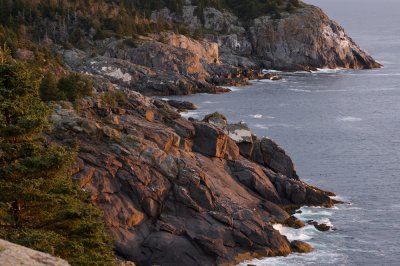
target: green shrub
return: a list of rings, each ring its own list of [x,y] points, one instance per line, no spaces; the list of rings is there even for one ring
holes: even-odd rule
[[[102,97],[103,102],[112,107],[123,106],[127,101],[126,95],[123,92],[119,91],[114,91],[110,92],[106,92],[102,95],[101,99]]]
[[[89,77],[82,74],[76,73],[74,73],[60,79],[57,86],[60,92],[61,92],[65,95],[68,100],[72,102],[83,97],[92,95],[93,89],[93,82]]]
[[[40,92],[40,96],[43,101],[50,101],[65,100],[66,98],[65,94],[59,90],[57,85],[57,81],[53,74],[52,75],[49,71],[44,77],[41,82],[40,89],[39,87]]]

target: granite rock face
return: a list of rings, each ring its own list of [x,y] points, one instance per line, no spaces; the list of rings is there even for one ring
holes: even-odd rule
[[[93,98],[86,98],[77,103],[79,113],[66,104],[54,104],[54,113],[51,117],[55,127],[48,136],[49,140],[69,146],[79,140],[80,148],[76,162],[70,171],[72,179],[90,194],[92,201],[103,209],[107,226],[115,238],[116,252],[119,258],[141,265],[214,265],[218,264],[233,265],[248,258],[268,256],[286,255],[293,251],[293,245],[271,226],[277,222],[283,223],[291,216],[284,210],[287,205],[305,205],[332,206],[333,202],[329,197],[330,193],[312,187],[303,182],[286,176],[263,161],[257,161],[239,154],[240,139],[231,139],[227,132],[208,122],[192,122],[183,118],[165,101],[147,98],[136,92],[125,90],[127,100],[123,105],[109,106],[103,102],[100,95]],[[273,156],[281,150],[270,150],[269,154],[279,163],[280,156]],[[147,117],[150,112],[152,116],[151,122]]]
[[[297,70],[313,68],[345,68],[364,69],[380,67],[378,63],[355,43],[345,32],[343,28],[335,22],[329,19],[322,10],[316,7],[307,5],[290,14],[284,15],[282,19],[276,20],[266,17],[261,17],[254,20],[254,24],[251,28],[251,36],[253,47],[253,53],[257,58],[271,62],[271,66],[275,68],[289,70]]]
[[[56,257],[54,257],[49,254],[30,249],[19,245],[14,244],[4,240],[0,239],[0,265],[5,266],[69,266],[70,264],[66,261]]]

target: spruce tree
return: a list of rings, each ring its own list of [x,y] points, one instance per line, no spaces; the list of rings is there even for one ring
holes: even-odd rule
[[[57,81],[53,74],[49,73],[47,73],[43,78],[40,85],[40,96],[43,101],[50,101],[65,100],[66,98],[65,94],[58,89],[57,85]]]
[[[73,184],[67,173],[69,167],[73,161],[74,152],[48,142],[42,133],[48,126],[48,116],[51,110],[39,99],[39,80],[28,70],[23,66],[16,63],[5,62],[0,64],[0,238],[61,257],[69,261],[73,265],[110,265],[114,264],[111,241],[105,230],[101,212],[91,204],[87,195],[77,186]]]

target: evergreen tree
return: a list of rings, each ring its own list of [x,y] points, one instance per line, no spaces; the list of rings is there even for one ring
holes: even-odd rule
[[[68,100],[72,102],[76,100],[76,99],[80,99],[84,97],[84,96],[88,96],[92,94],[93,84],[92,80],[87,76],[77,73],[73,73],[66,77],[61,78],[58,83],[58,89],[63,93],[64,93]]]
[[[49,72],[44,77],[41,82],[40,87],[40,98],[44,101],[48,101],[65,100],[66,98],[63,92],[60,91],[57,86],[57,82],[54,76],[54,75]]]
[[[110,265],[114,264],[111,242],[109,237],[105,232],[101,212],[91,204],[87,196],[80,188],[73,184],[66,172],[73,161],[74,153],[56,145],[47,142],[43,135],[43,131],[48,125],[48,116],[51,110],[39,99],[39,80],[28,70],[22,65],[3,61],[0,66],[0,238],[61,257],[69,261],[73,265]]]

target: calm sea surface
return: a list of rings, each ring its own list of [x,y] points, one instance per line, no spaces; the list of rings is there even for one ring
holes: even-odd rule
[[[321,71],[317,73],[300,73],[284,74],[284,80],[276,82],[264,81],[255,82],[252,86],[237,88],[231,93],[220,95],[212,95],[202,94],[177,98],[192,101],[201,108],[186,115],[201,118],[208,113],[216,111],[224,113],[231,122],[245,121],[258,136],[268,136],[276,140],[294,159],[300,177],[307,182],[317,186],[337,193],[339,197],[351,203],[350,205],[340,205],[332,209],[312,208],[305,208],[299,218],[306,220],[312,219],[333,224],[337,231],[319,232],[310,226],[298,230],[279,228],[289,239],[303,239],[316,247],[316,251],[306,255],[291,255],[285,258],[268,258],[250,262],[257,265],[400,265],[400,0],[308,0],[308,2],[319,6],[327,12],[331,18],[339,22],[359,45],[385,66],[383,69],[359,71]]]

